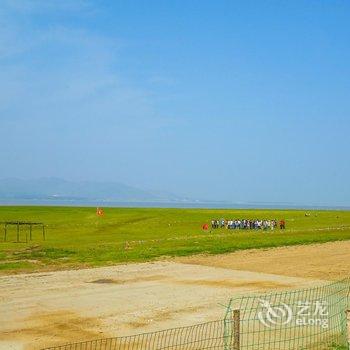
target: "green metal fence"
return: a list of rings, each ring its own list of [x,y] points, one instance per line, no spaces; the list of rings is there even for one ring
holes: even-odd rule
[[[347,349],[347,316],[346,312],[349,306],[350,278],[337,282],[312,288],[259,295],[249,295],[231,300],[228,306],[226,318],[230,318],[233,310],[240,310],[240,350],[258,350],[263,349],[280,350],[315,349],[319,350],[343,347]]]
[[[225,345],[233,340],[230,334],[225,335],[225,329],[231,328],[232,320],[222,320],[198,324],[193,326],[176,328],[161,331],[157,332],[140,334],[132,336],[120,337],[90,341],[80,343],[76,343],[60,346],[52,347],[44,350],[151,350],[155,349],[180,350],[199,350],[204,349],[223,350]]]
[[[83,342],[48,348],[44,350],[203,350],[305,350],[348,349],[347,338],[347,318],[346,311],[349,307],[350,279],[346,279],[331,284],[305,289],[258,295],[249,295],[232,299],[227,306],[226,314],[223,320],[209,322],[187,327],[174,328],[157,332]]]

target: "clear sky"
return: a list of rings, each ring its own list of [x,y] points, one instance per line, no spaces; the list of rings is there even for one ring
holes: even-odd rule
[[[142,188],[167,191],[196,198],[250,202],[290,202],[306,204],[350,205],[350,1],[220,1],[160,1],[0,0],[0,151],[1,177],[35,178],[52,176],[73,180],[117,181]]]

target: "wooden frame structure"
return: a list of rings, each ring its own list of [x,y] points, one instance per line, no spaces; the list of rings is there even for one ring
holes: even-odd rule
[[[7,240],[7,232],[8,226],[16,226],[17,229],[16,234],[16,242],[19,243],[20,241],[20,226],[24,226],[29,228],[29,240],[32,241],[32,235],[33,227],[41,227],[43,240],[47,239],[46,238],[45,226],[43,223],[39,222],[35,222],[17,221],[4,221],[6,222],[1,222],[0,224],[2,224],[4,229],[4,237],[3,241],[6,242]],[[25,231],[25,235],[26,239],[25,242],[28,243],[28,230]]]

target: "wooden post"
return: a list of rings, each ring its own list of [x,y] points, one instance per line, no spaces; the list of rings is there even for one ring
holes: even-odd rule
[[[42,225],[42,229],[43,239],[45,242],[45,227],[46,226]]]
[[[346,321],[347,319],[346,327],[347,327],[346,331],[348,346],[350,346],[350,310],[349,308],[346,312]]]
[[[30,234],[29,235],[30,242],[32,239],[32,225],[30,225],[29,230]]]
[[[4,224],[4,240],[6,243],[7,237],[7,224]]]
[[[17,224],[17,242],[19,242],[19,221]]]
[[[233,310],[233,349],[236,350],[240,350],[240,310]]]

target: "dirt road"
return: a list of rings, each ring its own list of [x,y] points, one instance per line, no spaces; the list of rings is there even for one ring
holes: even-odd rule
[[[251,291],[264,291],[274,289],[299,288],[321,283],[326,279],[335,279],[346,276],[350,270],[350,242],[338,242],[321,245],[271,249],[263,251],[253,250],[218,256],[200,256],[150,263],[123,265],[101,268],[18,275],[0,277],[0,350],[39,349],[43,347],[69,342],[152,331],[218,319],[223,317],[225,310],[224,306],[232,296]]]

